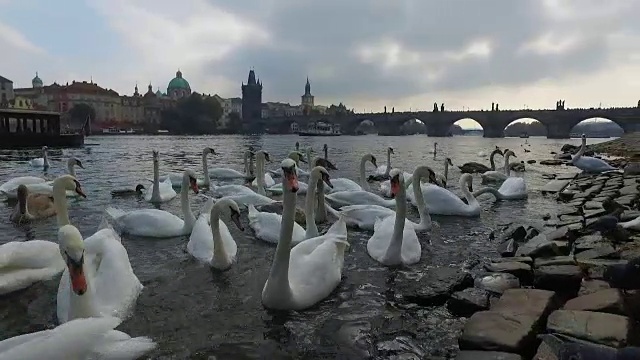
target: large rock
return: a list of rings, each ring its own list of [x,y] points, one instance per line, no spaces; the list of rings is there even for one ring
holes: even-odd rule
[[[608,282],[602,280],[594,279],[583,279],[581,285],[578,295],[582,296],[594,293],[603,290],[611,288]]]
[[[478,311],[489,310],[489,294],[485,289],[469,288],[461,291],[455,292],[447,302],[447,308],[451,314],[456,316],[469,317]]]
[[[580,287],[583,275],[579,267],[572,265],[555,265],[551,266],[544,266],[534,269],[534,286],[537,288],[566,293],[577,293]]]
[[[474,280],[474,286],[480,289],[484,289],[490,292],[500,294],[509,289],[520,288],[520,280],[515,276],[511,274],[505,273],[493,273],[492,274],[488,274],[479,277]]]
[[[555,256],[553,257],[543,258],[539,258],[535,259],[534,266],[537,267],[547,266],[554,265],[575,265],[576,263],[574,256]]]
[[[528,353],[533,353],[537,342],[535,336],[541,329],[549,313],[554,307],[554,293],[549,291],[533,289],[512,289],[504,292],[503,296],[497,301],[489,311],[476,312],[466,323],[462,334],[459,339],[459,346],[461,350],[477,350],[500,351],[519,354]]]
[[[404,299],[422,306],[434,306],[443,305],[454,292],[473,286],[474,280],[470,273],[457,268],[447,267],[429,269],[422,277],[417,280],[404,278],[397,281],[398,292],[402,295]]]
[[[576,253],[575,257],[578,262],[582,260],[597,259],[612,259],[619,258],[619,254],[612,246],[608,244],[604,244],[604,245],[594,248]]]
[[[607,243],[604,239],[600,233],[594,233],[594,234],[583,236],[575,240],[574,245],[576,252],[584,251],[587,250],[603,246],[607,244]]]
[[[512,262],[503,262],[486,264],[485,269],[491,272],[504,273],[509,273],[514,275],[523,281],[530,281],[532,273],[531,265],[521,262],[514,261]]]
[[[547,322],[547,329],[551,332],[555,332],[601,344],[614,347],[625,347],[628,343],[628,335],[632,325],[628,317],[604,313],[585,311],[563,310],[557,310],[550,315]]]
[[[502,352],[486,351],[461,351],[454,360],[522,360],[522,357],[520,355],[516,354]]]
[[[568,301],[562,309],[571,310],[591,311],[623,315],[630,315],[626,309],[625,300],[619,289],[609,288],[593,293],[575,298]]]
[[[545,234],[539,234],[517,249],[515,256],[525,256],[536,257],[547,256],[560,255],[556,245],[552,240],[549,240]]]

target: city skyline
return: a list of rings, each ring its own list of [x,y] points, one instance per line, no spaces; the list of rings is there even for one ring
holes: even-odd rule
[[[187,0],[179,4],[170,1],[74,0],[58,4],[39,0],[24,2],[0,0],[0,47],[5,50],[3,73],[19,87],[27,87],[37,70],[45,83],[92,79],[99,84],[125,94],[132,94],[134,85],[144,86],[150,82],[163,90],[179,67],[195,91],[230,97],[240,97],[240,83],[245,80],[248,69],[253,66],[264,85],[263,100],[299,103],[308,75],[317,104],[344,103],[358,111],[382,111],[384,106],[401,110],[430,110],[434,102],[445,103],[447,109],[490,109],[492,101],[499,103],[501,108],[552,108],[557,99],[566,99],[567,107],[616,106],[634,106],[640,97],[640,81],[633,80],[640,71],[640,47],[636,40],[640,32],[633,15],[640,7],[640,1],[614,3],[603,9],[597,1],[461,1],[454,3],[405,1],[397,3],[358,0],[345,4],[332,1],[299,5],[279,0],[269,2],[247,1],[238,4],[219,1]]]

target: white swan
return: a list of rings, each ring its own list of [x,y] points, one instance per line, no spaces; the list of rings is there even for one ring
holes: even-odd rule
[[[407,265],[417,263],[421,257],[421,245],[419,241],[414,227],[406,218],[407,205],[405,184],[402,171],[398,169],[394,169],[390,172],[391,180],[392,194],[395,198],[397,202],[395,216],[388,216],[384,219],[378,218],[375,225],[373,234],[367,243],[367,251],[372,258],[386,266]],[[416,190],[421,188],[417,185]]]
[[[216,155],[215,150],[209,147],[204,147],[202,155],[202,159],[203,177],[197,179],[197,185],[201,187],[210,187],[210,178],[208,175],[208,168],[207,157],[209,154]],[[171,183],[173,187],[180,187],[182,183],[182,178],[183,174],[180,172],[173,172],[159,177],[159,181],[162,182],[169,178]]]
[[[378,205],[386,207],[394,207],[395,203],[394,200],[387,200],[376,194],[364,190],[344,191],[332,192],[324,198],[336,207],[340,207],[350,205]],[[371,160],[372,163],[375,163],[375,159],[371,154],[368,154],[362,157],[360,168],[361,180],[364,186],[367,186],[364,180],[363,180],[364,166],[367,160]]]
[[[220,218],[220,214],[228,212],[232,221],[240,231],[245,231],[240,222],[240,212],[238,206],[233,200],[227,199],[220,200],[214,204],[214,200],[210,198],[205,205],[205,212],[200,215],[194,227],[189,239],[187,246],[187,251],[195,258],[199,261],[208,265],[213,268],[223,271],[229,269],[236,260],[237,249],[237,245],[230,232],[226,224]]]
[[[445,188],[447,187],[448,176],[449,170],[449,166],[453,166],[452,160],[448,157],[446,157],[444,161],[444,171],[443,175],[439,174],[436,174],[436,178],[438,185],[439,185]]]
[[[195,173],[190,170],[186,170],[183,175],[181,190],[180,194],[181,200],[181,207],[184,218],[184,220],[166,211],[155,209],[140,209],[127,212],[110,207],[105,210],[109,216],[113,219],[115,229],[125,234],[144,237],[157,238],[165,238],[189,235],[195,225],[196,219],[191,209],[188,194],[190,188],[197,194],[198,190]]]
[[[252,181],[251,185],[257,188],[257,192],[262,195],[266,195],[265,188],[271,187],[275,185],[275,181],[270,174],[265,172],[265,162],[271,161],[267,152],[261,150],[257,153],[256,164],[256,178]],[[264,184],[260,185],[258,178],[260,178]],[[262,156],[259,155],[262,154]]]
[[[477,197],[485,193],[490,193],[494,195],[497,200],[519,200],[528,198],[528,193],[526,183],[523,178],[510,176],[510,169],[506,169],[508,177],[497,190],[489,187],[481,189],[473,193],[473,197]],[[512,150],[508,150],[505,154],[505,158],[511,156],[516,157]]]
[[[296,169],[298,176],[301,176],[303,170],[299,166],[300,161],[304,163],[308,162],[304,159],[304,155],[298,151],[293,151],[289,153],[288,157],[296,162]],[[281,182],[265,189],[272,195],[282,195],[283,191],[282,183]],[[298,194],[305,194],[309,186],[305,183],[299,181],[299,189]],[[278,168],[278,170],[268,170],[270,174],[274,177],[281,177],[281,172]],[[306,176],[310,175],[306,172]]]
[[[50,166],[50,164],[48,160],[48,147],[43,145],[42,150],[43,158],[36,158],[32,159],[29,161],[29,165],[35,167],[42,167],[44,171],[47,171]]]
[[[17,190],[20,185],[25,185],[30,194],[36,194],[53,195],[53,181],[48,181],[42,178],[29,176],[21,177],[14,178],[8,181],[1,186],[0,187],[0,193],[5,195],[9,199],[17,199],[18,195]],[[75,178],[76,176],[75,166],[77,166],[84,169],[81,161],[76,158],[69,158],[67,161],[68,174]],[[75,197],[80,196],[74,191],[67,191],[67,197]]]
[[[295,170],[295,161],[286,158],[281,164],[285,183],[283,218],[279,240],[269,275],[262,292],[262,303],[267,308],[283,310],[302,310],[310,307],[327,297],[340,284],[344,259],[344,254],[348,245],[346,224],[344,219],[338,219],[324,235],[306,240],[291,248],[291,236],[293,228],[297,186],[297,176]]]
[[[159,176],[159,155],[158,151],[153,150],[153,185],[149,188],[145,194],[145,200],[152,203],[160,203],[169,201],[176,197],[177,195],[176,191],[173,189],[172,184],[170,177],[166,177],[164,181],[160,183]]]
[[[634,219],[624,222],[620,222],[618,223],[622,228],[629,229],[637,231],[640,231],[640,216],[639,216]]]
[[[362,156],[360,163],[359,170],[360,180],[360,184],[359,184],[352,180],[347,178],[340,178],[332,179],[333,189],[329,192],[357,191],[360,191],[369,188],[368,184],[366,180],[365,167],[367,162],[371,162],[377,169],[377,162],[375,157],[371,154],[367,154]]]
[[[585,134],[582,134],[581,139],[582,143],[580,149],[577,154],[572,157],[571,162],[574,166],[585,172],[590,173],[600,173],[606,171],[619,170],[612,166],[603,160],[594,157],[584,156],[584,152],[586,151],[586,138]]]
[[[391,184],[390,180],[385,180],[380,183],[380,191],[385,197],[390,198],[392,197],[391,188]],[[403,172],[403,177],[407,179],[411,178],[413,174],[407,172]]]
[[[443,215],[473,217],[479,216],[481,211],[480,205],[477,200],[469,190],[472,185],[472,174],[462,174],[458,184],[467,201],[466,205],[457,195],[446,189],[436,185],[428,184],[421,185],[424,199],[430,215]],[[417,204],[415,195],[410,196],[410,201],[415,207]],[[415,185],[412,178],[406,183],[409,185]]]
[[[277,244],[279,240],[280,232],[282,221],[282,215],[274,213],[264,212],[259,212],[251,205],[249,205],[249,213],[248,215],[250,227],[254,230],[257,238],[270,243]],[[306,193],[305,206],[306,230],[296,223],[293,224],[293,231],[291,237],[291,243],[295,245],[306,239],[318,236],[318,230],[315,221],[315,204],[316,192],[312,191]],[[330,187],[331,184],[328,172],[322,166],[318,166],[311,170],[310,183],[312,188],[316,188],[319,181],[325,181]],[[316,195],[324,197],[324,193]]]
[[[241,185],[239,184],[229,184],[227,185],[218,186],[214,185],[210,185],[211,193],[216,197],[222,197],[241,194],[251,194],[255,193],[251,188],[247,186],[248,184]],[[251,174],[253,165],[253,152],[246,150],[244,156],[245,166],[245,170],[247,174]]]
[[[379,218],[385,218],[391,216],[395,216],[396,211],[379,205],[351,205],[342,207],[339,211],[332,208],[328,205],[325,205],[326,209],[335,216],[344,216],[347,225],[370,231],[374,230],[376,222]],[[426,231],[431,229],[433,225],[422,195],[422,187],[414,187],[413,190],[415,199],[417,199],[417,206],[420,217],[420,222],[416,223],[407,219],[407,223],[411,223],[414,227],[416,231]],[[424,178],[433,180],[434,174],[433,170],[425,166],[421,166],[416,169],[412,175],[413,181],[416,182],[420,179]]]
[[[13,241],[0,245],[0,295],[23,289],[37,282],[51,279],[64,270],[65,262],[60,256],[58,244],[54,242],[42,240],[31,240],[29,241]],[[64,175],[54,180],[54,200],[59,226],[68,223],[68,218],[65,191],[76,191],[83,197],[84,193],[78,181],[69,175]]]
[[[251,157],[252,151],[245,151],[244,156],[244,173],[230,168],[223,168],[219,167],[210,169],[208,173],[211,178],[229,180],[234,179],[238,179],[251,177],[251,167],[247,163],[247,159]]]
[[[300,176],[299,169],[300,171],[300,162],[306,163],[305,156],[304,154],[297,150],[294,150],[289,153],[287,157],[290,158],[296,162],[296,166],[298,166],[297,171]],[[277,178],[281,177],[281,171],[279,167],[273,169],[267,170],[272,177]]]
[[[504,153],[504,164],[503,171],[499,171],[493,170],[487,171],[481,174],[482,182],[483,184],[488,183],[500,183],[507,179],[508,175],[507,175],[510,170],[510,166],[509,159],[510,156],[514,155],[514,153],[508,154],[508,151]]]
[[[392,147],[388,147],[387,150],[387,161],[386,165],[382,165],[378,166],[375,172],[375,176],[378,177],[388,177],[391,169],[391,155],[394,154],[394,150]]]
[[[147,337],[138,337],[132,338],[124,332],[114,330],[123,320],[113,317],[78,319],[62,324],[51,330],[45,330],[13,337],[0,342],[0,358],[4,360],[26,360],[45,359],[50,360],[91,359],[132,360],[137,359],[155,348],[157,344]]]
[[[63,323],[78,318],[112,316],[124,319],[130,314],[143,287],[131,268],[127,252],[119,240],[113,236],[102,236],[101,231],[112,234],[112,229],[108,228],[100,231],[85,240],[75,226],[69,224],[61,227],[58,233],[59,251],[67,265],[60,280],[57,296],[57,314],[59,322]]]

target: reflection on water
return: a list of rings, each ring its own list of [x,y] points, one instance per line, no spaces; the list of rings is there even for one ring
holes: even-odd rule
[[[439,359],[457,351],[456,337],[464,321],[451,316],[444,307],[421,308],[400,302],[395,295],[394,284],[397,277],[413,277],[428,268],[449,265],[462,266],[496,255],[487,235],[496,224],[521,219],[535,220],[553,209],[553,202],[536,192],[546,182],[540,175],[544,173],[574,172],[575,168],[528,165],[524,174],[531,196],[525,201],[494,203],[489,195],[481,200],[483,211],[480,218],[433,217],[440,224],[428,235],[419,235],[424,244],[421,262],[405,270],[391,270],[381,266],[366,254],[366,242],[370,234],[349,229],[350,248],[346,256],[343,282],[329,298],[308,311],[283,313],[264,310],[260,296],[276,248],[254,239],[249,228],[243,233],[233,226],[228,226],[238,244],[238,262],[228,272],[218,273],[196,263],[185,251],[187,238],[159,240],[123,239],[135,272],[145,287],[138,301],[134,315],[119,327],[133,336],[148,335],[160,344],[152,358],[205,358],[214,355],[219,359],[329,359],[386,358],[397,354],[411,353],[415,356]],[[410,171],[418,165],[428,164],[441,173],[445,157],[450,157],[455,165],[476,161],[488,164],[488,158],[477,155],[481,151],[488,153],[496,146],[513,149],[520,160],[551,158],[550,151],[557,151],[563,143],[579,144],[580,139],[562,140],[528,138],[530,152],[523,152],[524,140],[519,138],[489,139],[478,137],[430,138],[424,136],[390,137],[365,136],[355,137],[308,138],[291,135],[252,137],[230,136],[202,137],[166,137],[162,136],[90,137],[86,142],[98,145],[52,153],[47,177],[52,178],[66,172],[66,159],[72,156],[81,159],[86,169],[78,169],[78,177],[89,198],[70,201],[70,219],[86,237],[92,234],[100,223],[104,208],[109,205],[125,209],[145,208],[151,205],[137,198],[111,198],[110,191],[119,188],[134,188],[137,183],[149,184],[152,177],[152,149],[159,149],[161,173],[191,168],[201,173],[202,148],[212,146],[218,154],[210,157],[210,167],[231,167],[242,171],[242,154],[248,146],[268,151],[275,161],[266,167],[274,169],[299,140],[302,147],[312,146],[319,155],[325,142],[329,147],[329,157],[339,168],[331,176],[357,179],[359,158],[367,152],[374,153],[380,165],[386,163],[386,145],[395,148],[392,165]],[[55,326],[55,299],[58,283],[57,279],[0,299],[0,339]],[[56,240],[55,218],[25,227],[16,227],[9,223],[10,205],[0,202],[0,243],[14,240],[41,239]],[[27,165],[28,156],[5,155],[0,160],[0,183],[15,176],[43,174]],[[458,190],[459,169],[455,166],[448,172],[453,192]],[[179,199],[160,207],[180,216]],[[199,209],[205,201],[204,197],[192,196],[192,208]],[[436,161],[430,152],[438,141]],[[417,211],[411,208],[409,216],[417,220]],[[497,156],[497,166],[502,165],[502,158]],[[34,151],[32,157],[40,157],[39,151]]]

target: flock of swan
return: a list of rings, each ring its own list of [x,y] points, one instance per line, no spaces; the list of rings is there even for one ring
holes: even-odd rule
[[[51,279],[61,273],[57,296],[57,317],[60,324],[57,328],[14,337],[0,342],[0,359],[60,358],[102,358],[133,359],[153,349],[157,345],[147,337],[132,337],[115,329],[122,320],[130,316],[143,286],[135,275],[120,236],[126,234],[150,238],[188,237],[187,252],[198,261],[222,272],[235,264],[238,248],[227,224],[233,224],[245,235],[277,246],[268,278],[262,292],[262,303],[267,308],[283,310],[304,310],[327,298],[340,283],[346,250],[349,246],[347,227],[355,227],[372,233],[366,247],[371,258],[386,266],[410,265],[421,260],[421,244],[417,234],[432,229],[431,215],[477,217],[481,210],[477,196],[489,192],[501,201],[527,198],[527,188],[524,179],[511,174],[509,159],[516,156],[513,151],[496,149],[491,156],[491,168],[481,173],[483,183],[500,184],[499,189],[483,188],[473,193],[472,174],[483,164],[469,163],[462,165],[459,183],[464,200],[447,188],[448,167],[453,164],[449,157],[444,160],[444,174],[438,174],[428,165],[418,165],[411,174],[391,166],[393,148],[387,148],[386,165],[378,165],[374,154],[362,155],[359,165],[359,182],[346,178],[331,178],[329,171],[337,168],[327,159],[327,145],[323,157],[312,158],[311,147],[302,153],[297,145],[275,169],[265,169],[271,158],[266,151],[245,150],[243,171],[227,168],[209,168],[206,156],[216,154],[211,147],[202,151],[202,175],[191,170],[160,175],[159,153],[153,150],[153,179],[149,189],[139,184],[135,190],[114,191],[113,196],[135,194],[154,204],[171,201],[179,195],[183,217],[153,208],[126,210],[108,207],[101,229],[85,239],[69,219],[68,197],[86,197],[75,171],[76,167],[83,168],[81,161],[74,158],[68,160],[68,173],[50,181],[34,176],[15,177],[0,185],[0,195],[19,201],[11,217],[12,222],[21,223],[55,216],[59,230],[57,241],[37,240],[6,243],[0,246],[0,295],[23,289],[37,282]],[[189,192],[198,193],[206,187],[211,195],[197,217],[191,208]],[[304,227],[295,222],[297,195],[305,195]],[[46,169],[49,165],[46,146],[42,158],[30,161],[30,165]],[[495,170],[494,157],[497,153],[504,156],[504,171]],[[246,207],[251,236],[240,222],[241,211]],[[418,208],[419,220],[406,219],[409,205]],[[336,219],[324,234],[319,233],[317,223],[327,223],[331,217]],[[239,182],[220,186],[214,184],[211,179]],[[269,206],[282,206],[282,214],[266,211]],[[375,193],[368,184],[374,181],[380,182],[380,191]],[[375,166],[374,174],[366,178],[367,164]],[[273,200],[272,195],[282,195],[282,201]]]

